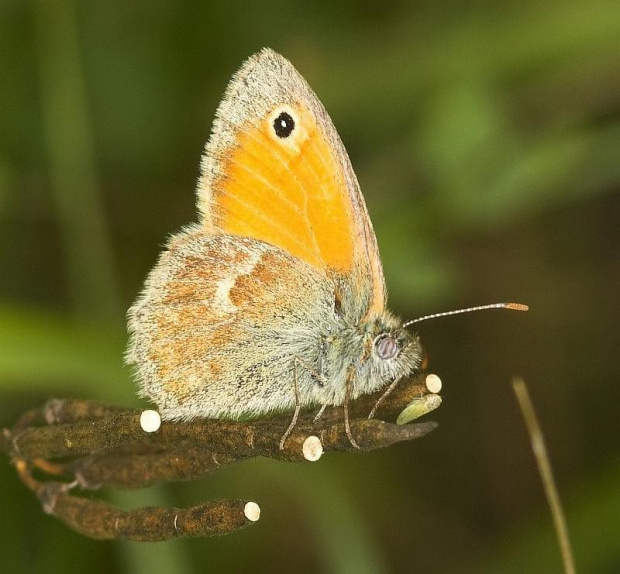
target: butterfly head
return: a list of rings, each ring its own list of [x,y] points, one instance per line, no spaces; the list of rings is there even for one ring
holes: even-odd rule
[[[365,358],[354,394],[363,394],[375,391],[394,381],[406,376],[418,368],[421,363],[423,352],[418,336],[402,327],[402,321],[389,313],[385,312],[364,322],[362,326],[364,333]]]

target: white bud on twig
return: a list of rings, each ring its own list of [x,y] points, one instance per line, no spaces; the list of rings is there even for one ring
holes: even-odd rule
[[[305,439],[302,448],[303,455],[305,459],[312,462],[317,461],[320,459],[323,453],[323,446],[321,441],[318,436],[311,435]]]
[[[140,425],[143,431],[150,433],[156,432],[160,428],[161,424],[161,418],[158,412],[154,410],[146,410],[141,413],[140,418]]]
[[[244,510],[244,514],[249,521],[255,522],[259,520],[260,516],[260,508],[258,504],[254,502],[250,501],[245,504]]]
[[[442,388],[442,382],[439,376],[435,374],[430,374],[426,376],[425,383],[427,390],[432,393],[439,393]]]

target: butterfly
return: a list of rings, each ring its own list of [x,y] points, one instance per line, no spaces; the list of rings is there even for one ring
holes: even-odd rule
[[[128,313],[129,344],[126,359],[134,367],[141,395],[155,401],[163,420],[187,421],[199,418],[234,419],[263,416],[274,411],[295,410],[295,418],[301,408],[347,405],[353,399],[388,387],[419,368],[422,357],[420,340],[386,309],[386,290],[376,237],[347,153],[322,103],[290,62],[270,49],[264,49],[247,60],[230,81],[216,114],[211,136],[205,148],[197,190],[198,220],[172,236],[145,282],[145,287]]]

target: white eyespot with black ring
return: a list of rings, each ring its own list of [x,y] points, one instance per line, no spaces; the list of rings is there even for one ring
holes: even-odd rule
[[[280,138],[285,138],[289,137],[295,128],[295,121],[291,115],[286,111],[281,111],[278,115],[273,121],[273,128],[276,135]]]
[[[374,346],[377,354],[380,359],[387,360],[395,358],[398,354],[400,350],[399,345],[395,338],[388,334],[383,334],[376,337],[374,341]]]

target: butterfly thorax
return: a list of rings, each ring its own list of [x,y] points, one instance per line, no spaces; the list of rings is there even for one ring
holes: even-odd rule
[[[387,311],[362,320],[355,324],[350,323],[342,318],[331,325],[322,336],[318,358],[318,372],[322,385],[318,393],[323,404],[339,405],[344,403],[348,385],[352,399],[377,391],[394,381],[408,375],[420,365],[422,353],[418,337],[402,328],[402,321]]]

